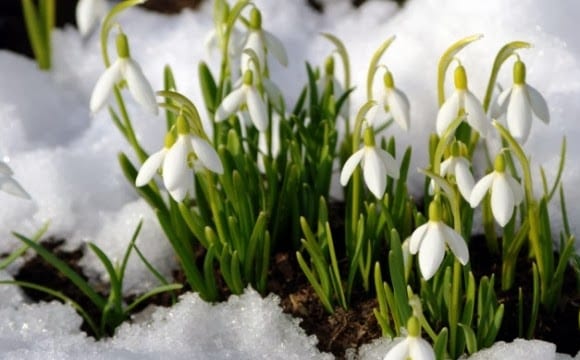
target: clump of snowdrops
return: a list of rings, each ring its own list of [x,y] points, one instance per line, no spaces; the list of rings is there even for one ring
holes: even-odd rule
[[[519,53],[531,45],[521,41],[510,42],[499,50],[492,65],[488,85],[482,100],[470,91],[467,70],[456,55],[481,37],[477,35],[460,39],[443,53],[438,66],[436,132],[429,139],[429,157],[419,171],[425,176],[425,192],[417,198],[408,193],[406,182],[413,149],[397,155],[395,139],[387,134],[393,124],[411,132],[413,127],[410,104],[388,67],[387,52],[395,37],[388,38],[371,56],[365,85],[366,103],[354,110],[348,100],[354,86],[350,81],[349,55],[341,40],[330,34],[322,34],[334,48],[321,66],[305,65],[308,81],[295,104],[287,104],[283,92],[270,77],[270,61],[286,66],[290,58],[281,42],[269,31],[259,9],[250,0],[240,0],[230,5],[224,0],[214,0],[214,29],[205,42],[219,51],[221,62],[216,70],[201,61],[198,76],[204,102],[196,105],[179,91],[179,77],[168,65],[164,70],[164,88],[155,93],[130,51],[130,37],[117,22],[117,15],[142,1],[130,0],[117,3],[102,20],[100,35],[105,72],[97,81],[89,104],[93,113],[107,108],[115,125],[133,148],[135,154],[119,156],[120,166],[139,194],[150,204],[177,256],[189,286],[207,301],[219,300],[218,284],[223,282],[234,295],[251,286],[264,294],[273,253],[281,251],[296,252],[296,260],[329,314],[341,307],[348,310],[354,290],[375,294],[379,303],[375,315],[385,336],[401,338],[384,359],[454,358],[492,345],[502,325],[504,308],[495,291],[519,288],[517,336],[533,337],[540,308],[553,313],[561,299],[564,271],[571,261],[578,263],[568,222],[561,178],[566,154],[566,142],[563,138],[557,174],[551,185],[541,169],[540,184],[533,182],[531,165],[524,145],[532,129],[549,124],[549,108],[540,92],[526,81],[526,66]],[[167,124],[162,149],[146,149],[140,144],[125,102],[134,101],[156,115],[161,108]],[[479,215],[488,251],[501,257],[501,276],[472,274],[469,247],[475,235],[471,225]],[[333,230],[328,208],[331,177],[338,176],[344,187],[345,229]],[[88,32],[103,6],[97,0],[84,0],[79,4],[84,32]],[[547,206],[558,194],[564,225],[554,240]],[[532,273],[533,297],[530,306],[524,306],[521,284],[516,284],[516,270]],[[500,92],[496,80],[501,67],[511,63],[514,82]],[[518,262],[520,252],[528,253],[532,269]],[[454,91],[446,95],[447,73],[452,71]],[[475,153],[482,152],[487,163],[473,164]],[[108,49],[109,39],[115,36],[116,49]],[[473,170],[487,174],[476,180]],[[100,256],[108,270],[113,264]],[[167,283],[158,291],[175,289]],[[334,243],[339,234],[344,244]],[[340,61],[341,74],[334,70]]]

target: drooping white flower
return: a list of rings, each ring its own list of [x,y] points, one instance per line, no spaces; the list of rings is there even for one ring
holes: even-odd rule
[[[106,0],[79,0],[76,7],[76,21],[78,29],[81,35],[85,36],[91,32],[91,31],[107,13],[108,8]]]
[[[418,320],[415,316],[411,316],[407,322],[407,327],[408,333],[407,337],[402,339],[390,349],[383,360],[435,360],[435,354],[433,349],[429,343],[420,337],[421,328]]]
[[[234,90],[224,98],[215,113],[215,120],[219,122],[224,120],[236,112],[240,110],[243,105],[246,105],[248,111],[251,119],[255,127],[261,132],[267,131],[268,126],[268,118],[265,104],[257,89],[253,84],[253,74],[251,70],[247,70],[244,76],[241,86]]]
[[[262,173],[266,172],[264,161],[265,156],[269,157],[274,158],[279,154],[280,150],[280,124],[281,120],[279,115],[274,115],[272,118],[272,123],[270,141],[270,147],[268,144],[267,132],[260,132],[258,139],[258,150],[259,148],[257,163],[258,168]]]
[[[491,113],[494,119],[506,113],[506,120],[509,131],[514,138],[523,143],[528,139],[531,128],[533,115],[548,125],[550,120],[549,111],[546,101],[540,93],[534,88],[526,83],[525,79],[526,75],[526,71],[525,64],[519,60],[514,63],[513,78],[513,87],[505,90],[497,97],[493,112]]]
[[[395,179],[399,177],[399,169],[396,161],[391,154],[382,149],[375,146],[374,132],[371,127],[366,127],[364,135],[364,146],[349,157],[343,166],[340,177],[340,184],[345,187],[356,168],[360,163],[363,170],[364,181],[371,192],[376,198],[381,199],[384,195],[386,189],[387,175]]]
[[[270,51],[283,67],[288,65],[288,57],[285,48],[279,39],[271,33],[263,29],[262,28],[262,21],[260,11],[254,7],[250,12],[249,27],[249,32],[243,45],[243,49],[251,49],[256,55],[258,59],[259,72],[262,73],[266,68],[266,55]],[[251,67],[252,62],[249,54],[242,51],[241,60],[241,69],[243,75],[248,70],[257,70]]]
[[[162,171],[163,182],[165,187],[175,201],[182,201],[185,197],[191,187],[193,179],[193,170],[201,168],[205,168],[218,174],[223,174],[223,166],[215,149],[205,140],[190,133],[187,121],[182,115],[177,120],[177,129],[178,135],[176,140],[171,131],[167,134],[164,147],[150,156],[143,164],[138,173],[135,184],[139,187],[147,184],[155,175],[160,167]]]
[[[381,120],[387,120],[389,113],[394,121],[404,130],[408,130],[410,126],[410,104],[408,98],[402,91],[395,87],[391,71],[387,71],[384,77],[384,84],[381,88],[380,93],[375,95],[374,97],[378,103],[376,113],[371,118],[371,124],[376,128],[381,127]],[[375,123],[377,119],[380,123]]]
[[[428,280],[435,274],[444,258],[446,243],[462,265],[465,265],[469,260],[469,254],[467,246],[461,235],[442,221],[440,200],[434,199],[429,206],[429,218],[428,222],[420,226],[412,233],[409,248],[411,254],[415,254],[419,253],[419,264],[420,270],[424,278]]]
[[[11,195],[19,197],[26,199],[30,199],[30,196],[24,189],[13,177],[13,172],[9,165],[2,161],[0,161],[0,190]]]
[[[459,142],[455,141],[451,146],[451,156],[445,160],[440,165],[440,176],[444,177],[447,175],[454,175],[459,191],[465,200],[469,201],[472,190],[475,182],[472,174],[470,170],[470,161],[461,155],[461,146]]]
[[[443,103],[438,113],[436,123],[436,130],[438,135],[442,136],[445,131],[452,122],[459,116],[460,112],[465,112],[466,116],[465,118],[469,125],[478,132],[482,137],[486,137],[489,127],[489,123],[480,101],[469,90],[467,84],[467,77],[463,66],[458,66],[455,70],[455,90],[451,96]]]
[[[491,194],[491,208],[493,216],[500,226],[504,226],[508,223],[512,216],[515,208],[523,201],[524,195],[522,187],[509,173],[505,171],[505,162],[504,155],[501,153],[496,156],[494,164],[494,171],[486,175],[475,184],[471,193],[469,201],[471,207],[475,208],[482,200],[489,190]]]
[[[325,91],[327,91],[328,87],[331,87],[331,95],[333,95],[335,101],[341,98],[346,92],[342,84],[338,80],[335,75],[334,58],[333,56],[329,56],[325,61],[323,73],[317,81],[317,95],[319,99],[323,96]],[[345,119],[347,119],[350,113],[350,106],[348,98],[343,103],[338,114]]]
[[[127,37],[121,32],[117,37],[117,48],[118,58],[98,79],[91,96],[90,103],[90,108],[93,113],[98,112],[106,103],[108,98],[113,91],[113,87],[122,80],[126,81],[127,86],[135,101],[152,113],[157,115],[158,109],[154,92],[150,84],[144,75],[140,67],[130,56]]]

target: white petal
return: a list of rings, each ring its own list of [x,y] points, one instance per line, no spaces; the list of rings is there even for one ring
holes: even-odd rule
[[[425,236],[420,246],[419,253],[419,262],[420,270],[425,280],[428,280],[435,274],[444,258],[445,250],[445,239],[444,234],[441,228],[442,224],[430,221],[429,231]]]
[[[9,165],[2,161],[0,161],[0,174],[7,175],[13,175],[13,172]]]
[[[188,155],[192,149],[190,148],[191,144],[189,141],[188,136],[184,135],[179,135],[177,140],[173,146],[168,151],[164,159],[162,174],[165,187],[170,191],[183,187],[187,188],[186,180],[187,178],[187,172],[192,172],[188,165]]]
[[[259,64],[258,65],[260,74],[265,65],[265,46],[263,42],[259,31],[251,31],[248,35],[247,40],[244,46],[244,49],[250,49],[254,51],[258,60]],[[246,71],[250,65],[251,61],[251,56],[246,53],[242,53],[241,58],[241,64],[242,72]]]
[[[381,159],[381,160],[387,171],[387,175],[388,175],[395,179],[398,179],[400,174],[399,171],[399,167],[397,162],[391,154],[382,149],[376,149],[377,152]]]
[[[435,355],[434,351],[429,343],[425,340],[421,338],[417,337],[418,338],[410,338],[409,351],[409,358],[416,360],[435,360]]]
[[[203,166],[212,171],[218,174],[222,174],[224,170],[222,163],[215,149],[206,141],[198,137],[192,137],[191,140],[192,146],[196,155],[203,165]]]
[[[420,226],[412,233],[409,244],[409,252],[414,255],[415,254],[419,251],[420,246],[429,228],[429,222],[426,223]]]
[[[245,93],[243,87],[241,87],[234,90],[224,98],[216,111],[215,118],[217,122],[224,120],[230,116],[239,109],[241,105],[245,102]]]
[[[267,49],[272,52],[272,53],[283,67],[288,65],[288,57],[284,47],[280,40],[270,32],[262,30],[263,35],[266,43]]]
[[[386,188],[387,170],[382,160],[377,151],[374,147],[367,147],[365,153],[363,164],[363,174],[365,183],[371,192],[377,199],[381,199],[383,196]]]
[[[342,186],[346,186],[352,174],[360,162],[365,153],[365,149],[362,148],[350,156],[347,160],[343,166],[340,176],[340,182]]]
[[[491,206],[494,217],[500,226],[505,226],[509,221],[513,213],[515,204],[514,200],[514,196],[509,183],[506,178],[506,174],[497,173],[495,177],[491,191]]]
[[[284,99],[282,93],[276,84],[267,78],[263,78],[262,83],[265,91],[272,105],[277,112],[283,113],[284,109]]]
[[[401,341],[400,341],[391,348],[386,355],[383,360],[404,360],[408,358],[409,354],[409,340],[410,339],[406,338]]]
[[[459,95],[457,91],[456,91],[445,101],[439,110],[437,115],[436,126],[437,135],[442,136],[445,131],[448,127],[457,117],[459,113]]]
[[[500,93],[495,100],[493,105],[490,109],[490,116],[494,119],[496,119],[506,112],[510,97],[511,96],[512,88],[508,88]]]
[[[445,233],[445,237],[447,244],[453,253],[458,259],[462,265],[466,265],[469,260],[469,253],[468,248],[465,241],[455,230],[444,224],[441,224],[442,231]]]
[[[148,157],[141,167],[139,171],[136,179],[135,184],[138,187],[146,185],[154,176],[159,168],[161,167],[163,161],[168,150],[167,148],[164,148],[159,151],[155,153]]]
[[[268,128],[268,118],[265,104],[264,103],[257,90],[253,86],[248,86],[246,93],[246,100],[249,114],[254,125],[260,132],[265,132]]]
[[[481,103],[468,89],[465,93],[464,104],[467,115],[467,121],[475,130],[479,132],[481,136],[485,138],[487,135],[489,124],[489,122],[481,104]]]
[[[280,116],[276,115],[275,113],[272,117],[271,122],[272,129],[271,130],[271,154],[272,156],[276,156],[279,154],[280,150],[280,125],[281,121]]]
[[[211,54],[213,49],[219,49],[218,36],[218,34],[215,28],[212,28],[206,35],[204,39],[204,46],[209,55],[210,54]]]
[[[76,21],[78,29],[82,36],[86,36],[98,22],[107,12],[107,6],[105,0],[81,0],[77,3],[76,10]]]
[[[532,119],[532,110],[525,92],[525,88],[522,86],[514,85],[510,101],[508,106],[506,119],[509,130],[512,136],[522,143],[526,141],[529,135]]]
[[[548,106],[544,98],[536,89],[529,85],[526,85],[527,92],[529,97],[529,101],[533,110],[534,114],[541,120],[545,123],[548,124],[550,120],[549,111]]]
[[[456,160],[454,173],[458,188],[461,194],[466,201],[469,201],[474,184],[474,179],[469,169],[469,163],[467,159],[461,157]]]
[[[388,106],[393,118],[402,129],[408,130],[410,125],[410,105],[408,100],[405,94],[401,91],[397,89],[392,89],[391,91],[387,91],[386,95]]]
[[[180,202],[184,200],[187,194],[187,188],[184,186],[180,186],[182,187],[178,187],[173,190],[169,190],[169,192],[171,196],[176,202]]]
[[[450,174],[454,174],[454,168],[456,161],[456,157],[451,156],[445,160],[440,164],[439,176],[444,177],[449,173]]]
[[[8,176],[0,176],[0,191],[2,191],[15,196],[26,199],[30,199],[30,196],[18,182],[12,178]]]
[[[105,104],[108,98],[112,91],[113,87],[121,78],[121,69],[122,65],[121,60],[117,60],[108,68],[105,71],[99,78],[96,83],[91,96],[90,103],[90,108],[91,112],[95,113],[101,109]]]
[[[469,199],[470,207],[474,208],[481,202],[483,198],[486,194],[491,186],[493,182],[495,173],[493,172],[488,174],[478,181],[473,188]]]
[[[154,92],[149,82],[144,75],[139,65],[131,59],[127,59],[124,76],[127,82],[128,88],[135,100],[150,112],[157,115],[158,109]]]
[[[514,201],[515,205],[518,205],[523,201],[524,197],[524,192],[521,184],[512,177],[508,175],[506,175],[507,180],[513,193],[514,197]]]

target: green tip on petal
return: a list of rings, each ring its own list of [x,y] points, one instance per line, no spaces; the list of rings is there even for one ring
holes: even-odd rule
[[[251,86],[253,83],[253,72],[250,70],[246,70],[243,77],[243,84],[246,85]]]
[[[119,33],[116,38],[116,47],[119,58],[129,58],[130,56],[130,52],[129,47],[128,40],[127,36],[123,33]]]
[[[456,157],[462,156],[461,155],[461,143],[458,141],[453,141],[453,143],[451,145],[451,156]]]
[[[334,58],[331,56],[329,56],[326,60],[324,66],[326,76],[327,75],[331,75],[331,77],[334,73]]]
[[[254,30],[260,30],[262,26],[262,20],[260,11],[257,8],[253,7],[250,13],[250,17],[249,24],[250,28]]]
[[[494,170],[497,172],[505,172],[505,159],[503,153],[501,153],[497,155],[494,162]]]
[[[437,222],[441,221],[442,217],[442,211],[440,201],[437,199],[435,199],[430,203],[429,208],[429,220]]]
[[[408,319],[407,323],[407,327],[408,335],[411,337],[420,337],[421,330],[421,326],[419,321],[416,316],[412,316]]]
[[[366,127],[363,137],[364,145],[368,147],[374,147],[375,145],[375,136],[374,131],[372,127],[368,126],[369,127]]]
[[[518,60],[514,63],[513,74],[514,84],[521,85],[525,84],[526,73],[526,69],[525,65],[522,61]]]
[[[189,124],[184,116],[180,114],[177,119],[176,121],[177,133],[180,135],[185,134],[189,134],[190,130]]]
[[[165,136],[164,141],[164,147],[168,149],[172,147],[176,141],[175,136],[173,133],[173,131],[168,131]]]
[[[393,89],[395,87],[394,82],[394,80],[391,72],[389,71],[388,70],[384,76],[384,81],[385,87],[389,89]]]
[[[461,65],[455,69],[454,75],[454,79],[455,87],[458,90],[466,90],[467,88],[467,78],[465,68]]]

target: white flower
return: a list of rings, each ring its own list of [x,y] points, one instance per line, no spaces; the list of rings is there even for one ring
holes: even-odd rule
[[[324,66],[324,72],[320,77],[317,82],[317,95],[320,99],[324,94],[324,92],[328,86],[332,86],[332,93],[335,101],[341,98],[346,93],[342,85],[337,79],[334,75],[334,60],[333,56],[329,56],[326,60]],[[343,103],[340,109],[339,115],[346,119],[347,119],[350,113],[350,107],[349,103],[348,98]]]
[[[106,14],[108,9],[106,0],[79,0],[76,7],[76,21],[78,29],[82,36],[85,36],[91,32],[91,31]]]
[[[261,132],[267,131],[268,125],[268,118],[265,104],[258,91],[253,84],[253,74],[251,70],[247,70],[244,76],[243,82],[240,87],[239,87],[233,91],[224,98],[216,111],[215,118],[218,122],[226,119],[241,108],[245,104],[255,127]]]
[[[376,96],[376,100],[378,103],[376,114],[369,118],[373,119],[377,119],[377,117],[386,118],[386,114],[390,114],[395,122],[404,130],[408,130],[410,126],[410,104],[408,98],[402,91],[395,87],[393,78],[391,72],[388,70],[384,77],[384,86],[381,87],[381,92]],[[378,124],[373,124],[375,128],[381,126]]]
[[[435,354],[430,344],[425,340],[420,337],[420,327],[419,322],[415,316],[412,316],[408,321],[407,325],[408,333],[407,337],[401,340],[390,349],[384,358],[384,360],[435,360]]]
[[[469,201],[472,190],[475,182],[472,174],[470,170],[470,161],[461,155],[461,146],[459,142],[455,141],[451,146],[451,156],[441,163],[440,168],[440,176],[444,177],[447,175],[454,175],[456,183],[461,194],[466,201]]]
[[[470,196],[469,203],[474,209],[480,202],[489,190],[491,193],[491,209],[495,219],[502,227],[506,225],[512,217],[515,207],[519,205],[523,200],[524,195],[522,187],[509,173],[505,171],[505,159],[501,153],[495,158],[494,171],[480,179],[474,186]]]
[[[154,176],[161,167],[164,185],[174,200],[179,202],[183,200],[191,187],[193,179],[193,168],[199,167],[208,169],[218,174],[223,174],[223,166],[215,149],[205,140],[189,133],[187,126],[182,123],[186,121],[182,116],[178,120],[178,136],[176,141],[171,133],[167,134],[164,148],[150,156],[143,164],[138,173],[135,184],[137,187],[146,185]],[[193,162],[190,160],[193,156]]]
[[[267,132],[260,132],[258,139],[258,147],[259,149],[257,163],[258,169],[263,173],[267,172],[266,171],[264,163],[264,157],[271,155],[271,159],[276,158],[280,151],[280,116],[275,115],[272,117],[271,138],[271,144],[270,148],[268,145]]]
[[[469,261],[469,254],[467,246],[463,238],[453,229],[444,223],[441,219],[441,206],[438,200],[433,200],[429,207],[429,218],[428,222],[420,226],[412,233],[409,248],[410,254],[415,254],[419,253],[419,264],[420,270],[424,278],[428,280],[435,274],[444,258],[445,252],[445,244],[447,244],[460,263],[464,265]]]
[[[1,161],[0,162],[0,191],[2,191],[15,196],[27,199],[30,199],[30,196],[18,182],[12,178],[13,172],[9,165]]]
[[[461,110],[466,112],[466,120],[471,127],[480,133],[481,137],[486,137],[489,125],[487,117],[479,100],[467,89],[467,80],[463,66],[458,66],[455,70],[455,91],[442,105],[438,113],[436,123],[436,130],[438,135],[442,136],[445,131],[448,127],[459,115]]]
[[[250,15],[249,30],[243,49],[251,49],[257,56],[259,64],[258,63],[260,74],[266,69],[266,57],[267,51],[271,52],[283,66],[287,66],[288,62],[288,57],[284,47],[280,40],[268,31],[262,29],[261,18],[261,14],[256,8],[252,8]],[[252,62],[249,54],[243,52],[241,56],[241,69],[243,74],[252,67],[250,67]]]
[[[526,141],[529,135],[532,123],[532,115],[534,115],[548,125],[550,119],[548,107],[546,102],[542,95],[534,88],[525,82],[525,76],[526,72],[524,63],[518,60],[514,65],[514,72],[513,76],[514,82],[513,87],[505,90],[497,97],[496,103],[493,109],[492,115],[495,119],[505,113],[508,128],[512,136],[519,141],[523,143]]]
[[[138,103],[152,113],[157,114],[158,110],[154,92],[151,86],[145,77],[140,67],[129,55],[127,39],[124,34],[119,34],[117,38],[117,46],[118,58],[101,76],[98,80],[94,88],[90,101],[90,108],[93,113],[97,112],[104,106],[114,87],[117,83],[124,79],[131,94]]]
[[[352,174],[360,162],[363,169],[363,175],[366,185],[374,196],[379,199],[383,197],[386,188],[387,176],[394,178],[399,178],[399,169],[395,159],[387,152],[382,149],[376,147],[374,141],[374,133],[371,127],[366,127],[364,137],[364,146],[349,157],[343,166],[340,177],[340,182],[342,186],[346,186]]]

